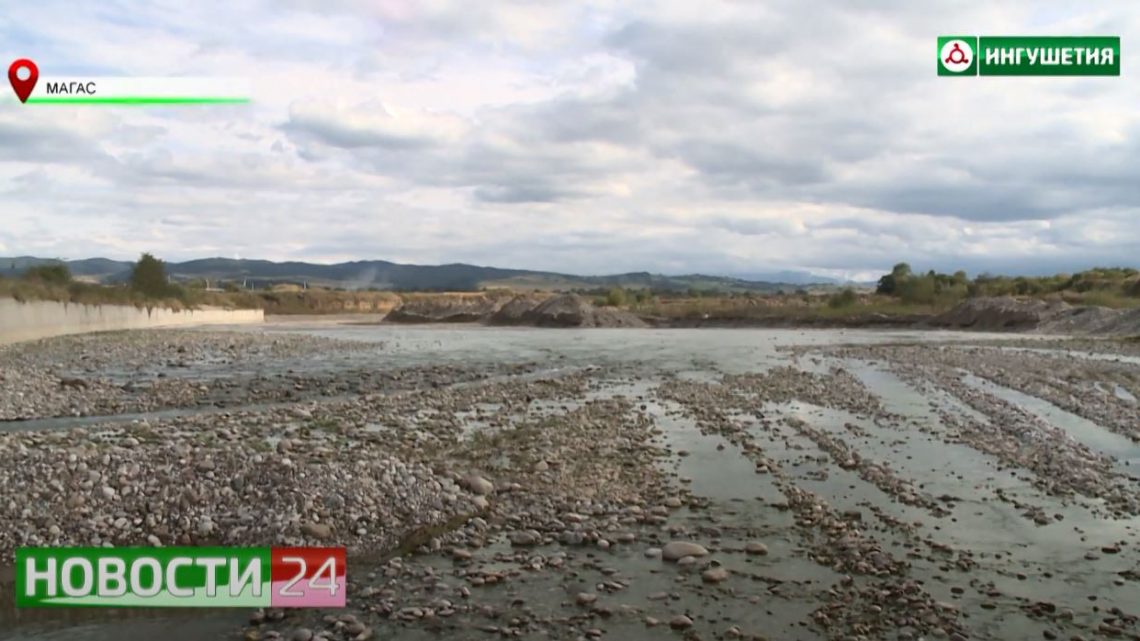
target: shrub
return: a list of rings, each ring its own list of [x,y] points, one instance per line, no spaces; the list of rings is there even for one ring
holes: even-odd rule
[[[1127,287],[1126,292],[1127,295],[1135,297],[1140,297],[1140,279],[1136,279],[1130,283]]]
[[[614,287],[609,290],[605,296],[603,304],[607,306],[618,307],[622,306],[626,304],[626,293],[621,287]]]
[[[857,293],[851,288],[845,288],[845,289],[830,296],[828,300],[828,306],[834,309],[849,307],[857,301]]]
[[[934,302],[936,294],[935,283],[933,279],[926,277],[920,277],[916,278],[909,278],[899,283],[898,290],[899,297],[905,302],[926,304]]]

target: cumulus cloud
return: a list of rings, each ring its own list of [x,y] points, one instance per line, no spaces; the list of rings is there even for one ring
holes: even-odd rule
[[[7,252],[128,258],[149,250],[173,260],[213,255],[309,260],[384,259],[422,263],[458,261],[588,273],[642,270],[744,274],[788,268],[850,274],[874,273],[902,259],[922,268],[1046,272],[1133,261],[1139,227],[1140,86],[1121,78],[937,78],[932,45],[938,33],[1108,33],[1122,36],[1125,70],[1140,62],[1126,44],[1140,33],[1140,12],[1123,0],[1078,8],[1068,3],[1021,0],[1006,3],[910,2],[678,1],[503,3],[389,0],[258,0],[206,8],[163,0],[78,4],[48,0],[12,6],[0,29],[11,55],[36,58],[43,75],[208,75],[249,77],[254,87],[253,105],[172,109],[44,108],[0,102],[0,190],[5,198],[0,244]]]

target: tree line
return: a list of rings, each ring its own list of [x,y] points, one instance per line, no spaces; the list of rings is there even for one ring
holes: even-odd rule
[[[165,262],[148,253],[144,253],[132,267],[126,286],[133,293],[145,299],[175,299],[187,302],[189,292],[178,284],[171,282],[166,272]],[[75,282],[68,266],[63,263],[52,263],[33,266],[24,271],[21,276],[25,280],[53,286],[59,286],[80,289],[88,284]]]
[[[1037,277],[1025,276],[1012,277],[981,274],[970,280],[963,270],[951,274],[939,273],[931,270],[924,274],[915,273],[907,263],[898,263],[878,281],[876,290],[878,294],[896,297],[905,302],[926,304],[975,297],[1006,296],[1040,296],[1070,294],[1080,294],[1091,300],[1119,298],[1140,298],[1140,273],[1137,269],[1120,267],[1096,268],[1076,273]]]

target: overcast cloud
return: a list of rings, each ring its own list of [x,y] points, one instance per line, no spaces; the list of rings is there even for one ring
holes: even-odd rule
[[[1136,264],[1140,240],[1140,68],[1140,6],[1125,0],[1087,4],[1025,0],[998,3],[873,1],[448,2],[441,0],[266,0],[219,3],[116,1],[81,3],[45,0],[6,5],[0,20],[3,62],[30,56],[43,76],[186,75],[245,76],[255,87],[250,106],[135,108],[21,106],[9,92],[0,103],[0,254],[130,259],[147,250],[172,260],[212,256],[331,261],[374,258],[416,263],[463,262],[586,273],[638,270],[746,274],[786,268],[867,277],[903,259],[922,269],[1039,273],[1074,270],[1100,264]],[[1118,78],[937,78],[935,37],[948,34],[1120,35],[1123,75]]]

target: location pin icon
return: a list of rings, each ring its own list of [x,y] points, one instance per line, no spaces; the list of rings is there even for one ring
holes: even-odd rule
[[[9,80],[17,96],[24,104],[32,92],[38,79],[38,68],[34,62],[28,59],[18,59],[10,65],[8,73]],[[21,79],[18,74],[22,70],[26,70],[28,75],[26,79]]]

